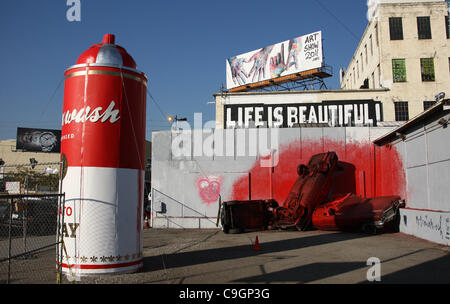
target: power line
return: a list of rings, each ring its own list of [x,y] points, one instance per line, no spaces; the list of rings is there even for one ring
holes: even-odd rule
[[[53,93],[47,103],[43,110],[39,119],[39,121],[41,121],[44,114],[47,109],[47,108],[53,99],[55,95],[60,87],[62,83],[65,78],[65,76],[63,75],[58,84],[56,88],[53,92]]]
[[[330,15],[339,23],[357,40],[355,41],[359,41],[360,39],[359,37],[350,30],[351,29],[347,27],[344,22],[343,22],[335,15],[324,5],[318,0],[315,0],[320,7],[324,10]]]
[[[158,103],[154,98],[149,91],[148,89],[147,92],[148,95],[153,101],[157,107],[164,119],[167,119],[168,116],[166,115],[165,114],[162,110]]]

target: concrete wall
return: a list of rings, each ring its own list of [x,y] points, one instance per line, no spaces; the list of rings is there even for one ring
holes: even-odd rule
[[[297,128],[275,129],[217,129],[209,133],[201,131],[185,131],[179,132],[163,131],[153,132],[152,175],[152,227],[205,228],[216,227],[219,195],[223,201],[274,198],[282,205],[297,177],[297,166],[308,161],[313,154],[336,150],[343,170],[336,174],[332,194],[334,195],[352,192],[365,197],[396,194],[403,195],[405,186],[401,159],[395,148],[375,147],[371,142],[392,129],[379,127],[350,127],[346,128]],[[181,147],[190,155],[180,155],[177,151]],[[208,154],[208,146],[214,146],[214,153]],[[180,142],[180,136],[184,136],[184,140]],[[200,147],[204,150],[199,154]]]
[[[402,156],[405,170],[407,209],[402,210],[401,231],[443,244],[450,245],[450,140],[450,129],[439,124],[439,119],[450,119],[450,114],[443,112],[439,115],[408,131],[404,141],[398,140],[392,144]]]

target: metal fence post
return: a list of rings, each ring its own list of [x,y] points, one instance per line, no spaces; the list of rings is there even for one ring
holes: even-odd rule
[[[62,268],[63,256],[62,258],[63,248],[63,233],[62,235],[63,230],[62,225],[64,224],[65,206],[65,194],[62,193],[62,184],[64,176],[64,162],[62,159],[59,164],[60,168],[59,173],[59,185],[58,194],[63,196],[59,196],[59,202],[58,206],[59,210],[57,217],[58,218],[57,229],[57,248],[56,246],[57,252],[56,254],[57,258],[57,284],[61,284]]]
[[[65,193],[62,198],[62,211],[61,220],[60,229],[58,232],[60,237],[59,246],[59,251],[60,249],[59,256],[59,279],[61,284],[62,266],[63,258],[63,254],[64,238],[63,229],[65,214]]]
[[[154,196],[155,198],[154,194],[154,190],[153,185],[151,189],[151,193],[150,210],[150,223],[152,224],[150,224],[153,229],[153,208]]]
[[[11,262],[11,238],[12,220],[12,212],[13,202],[13,198],[11,198],[11,202],[9,208],[9,223],[8,242],[8,269],[7,280],[7,284],[11,283],[10,282],[10,278]]]
[[[57,211],[58,212],[57,217],[56,237],[56,242],[57,246],[56,247],[56,252],[57,272],[56,283],[59,284],[61,283],[61,269],[60,250],[60,246],[61,248],[60,241],[61,219],[61,214],[64,210],[61,210],[61,200],[59,197]]]
[[[26,210],[27,208],[22,200],[21,204],[22,203],[21,207],[22,209],[22,220],[23,228],[22,226],[23,236],[23,252],[27,252],[27,228],[28,214]],[[26,256],[23,257],[26,258]]]

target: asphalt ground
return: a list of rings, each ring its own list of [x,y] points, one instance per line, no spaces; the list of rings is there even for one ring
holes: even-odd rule
[[[400,233],[389,233],[377,235],[358,233],[333,232],[316,230],[303,232],[293,231],[265,231],[237,234],[225,234],[219,230],[163,229],[144,229],[144,268],[139,272],[135,273],[94,277],[82,277],[79,283],[166,284],[227,284],[231,283],[246,284],[291,283],[332,284],[387,283],[407,284],[414,283],[450,283],[450,247],[433,243]],[[259,246],[254,246],[257,237]]]
[[[144,268],[135,273],[81,277],[73,281],[63,278],[64,284],[247,284],[291,284],[295,283],[322,284],[428,284],[450,284],[450,247],[433,243],[401,233],[389,233],[374,235],[359,233],[333,232],[316,230],[303,232],[293,231],[263,231],[239,234],[225,234],[219,230],[175,229],[160,229],[148,228],[144,230],[143,259]],[[29,259],[13,261],[11,283],[27,283],[52,284],[56,283],[55,260],[55,249],[51,248],[35,254]],[[4,277],[5,264],[0,270]],[[259,246],[254,246],[257,237]]]

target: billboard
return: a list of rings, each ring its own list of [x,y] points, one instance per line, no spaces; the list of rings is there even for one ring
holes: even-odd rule
[[[45,129],[24,128],[18,127],[17,131],[16,150],[22,150],[34,152],[60,153],[61,139],[61,130]]]
[[[322,51],[322,43],[321,30],[313,33],[295,38],[265,47],[260,49],[226,59],[226,77],[227,89],[229,89],[273,79],[306,71],[322,67],[323,60]]]
[[[381,102],[372,100],[344,100],[334,101],[330,100],[319,103],[300,103],[278,104],[228,104],[224,105],[224,124],[225,128],[246,128],[251,127],[286,128],[293,127],[297,124],[306,126],[317,124],[324,124],[333,127],[368,126],[377,126],[377,122],[383,121],[382,112],[382,106]]]

